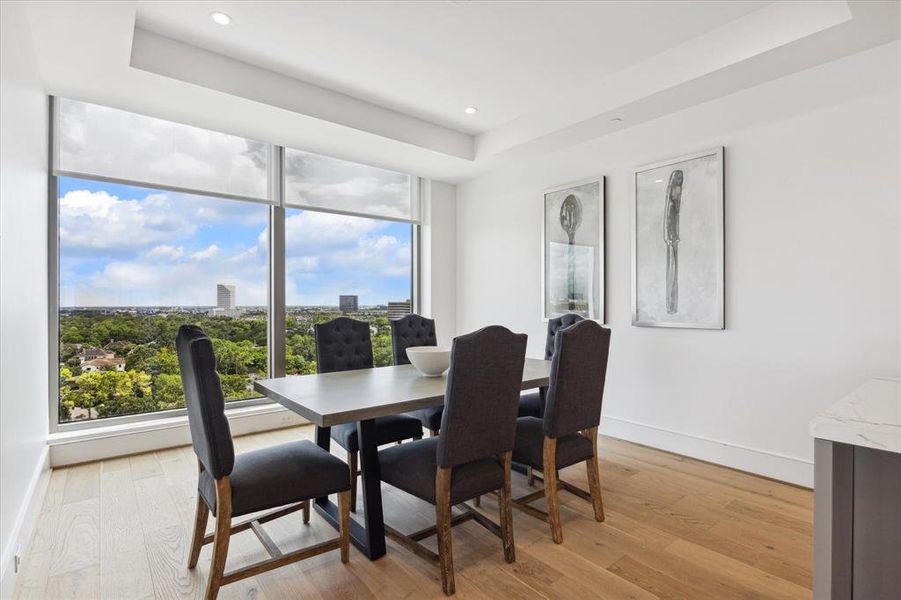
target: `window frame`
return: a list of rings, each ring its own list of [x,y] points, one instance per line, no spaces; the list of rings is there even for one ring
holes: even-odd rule
[[[58,123],[55,96],[48,96],[48,109],[50,114],[48,168],[48,380],[49,430],[51,434],[83,430],[108,428],[132,423],[166,419],[187,415],[187,409],[181,408],[79,421],[59,422],[59,262],[59,177],[70,177],[207,196],[229,200],[236,200],[269,205],[268,225],[267,362],[268,377],[284,377],[286,369],[285,222],[285,146],[271,144],[271,168],[269,176],[270,201],[155,184],[56,170],[57,145],[56,130]],[[411,258],[411,289],[412,311],[417,313],[420,303],[421,187],[424,179],[411,174],[411,201],[414,205],[414,219],[406,220],[306,207],[301,209],[317,212],[331,212],[410,224],[412,229]],[[263,397],[231,401],[226,404],[226,412],[253,406],[273,404],[273,400]]]

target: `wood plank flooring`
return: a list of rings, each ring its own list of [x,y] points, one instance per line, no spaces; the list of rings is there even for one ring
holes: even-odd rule
[[[507,598],[689,598],[811,598],[812,577],[812,491],[601,436],[599,443],[606,522],[595,523],[591,504],[563,491],[560,495],[564,544],[553,544],[547,525],[514,509],[516,563],[505,564],[500,541],[472,521],[456,527],[452,533],[458,598]],[[24,558],[15,593],[17,599],[105,598],[110,599],[201,598],[210,562],[210,546],[204,547],[196,572],[185,568],[195,500],[196,461],[190,446],[54,470],[30,548]],[[219,593],[222,599],[337,598],[442,598],[437,569],[389,540],[387,557],[371,563],[351,547],[351,563],[342,566],[336,551],[227,586]],[[284,553],[334,536],[334,531],[314,513],[307,527],[298,512],[263,526]],[[408,533],[434,523],[434,508],[385,484],[385,521]],[[248,531],[232,537],[227,569],[231,570],[268,556],[254,534]],[[237,452],[312,436],[314,430],[308,426],[236,438]],[[588,488],[583,465],[561,471],[561,478]],[[514,473],[514,496],[530,492],[525,476]],[[481,509],[497,521],[497,500],[484,496]]]

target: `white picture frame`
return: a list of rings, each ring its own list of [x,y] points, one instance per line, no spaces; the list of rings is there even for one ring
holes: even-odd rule
[[[541,256],[540,299],[541,319],[545,321],[570,312],[604,324],[606,317],[605,189],[605,177],[598,176],[551,187],[544,190],[541,203]],[[572,228],[567,233],[562,220],[563,203],[569,195],[574,197],[581,216],[574,222],[569,221],[567,226]]]
[[[631,242],[632,325],[642,327],[665,327],[721,330],[725,328],[724,285],[724,147],[716,147],[635,168],[632,181]]]

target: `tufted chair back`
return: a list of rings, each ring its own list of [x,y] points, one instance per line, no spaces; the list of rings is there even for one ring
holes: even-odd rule
[[[176,338],[177,353],[193,448],[199,460],[215,480],[231,474],[234,464],[234,450],[228,421],[224,413],[224,399],[216,366],[216,361],[211,340],[200,327],[193,325],[182,325],[179,329]]]
[[[370,328],[368,323],[344,317],[339,317],[326,323],[314,325],[314,331],[316,347],[317,369],[318,373],[325,373],[370,368],[374,367]]]
[[[469,334],[456,337],[453,342],[450,367],[447,376],[447,384],[437,452],[437,464],[441,467],[452,467],[510,451],[514,448],[518,404],[523,372],[527,339],[526,334],[515,334],[503,326],[493,325]]]
[[[555,337],[557,332],[585,319],[577,314],[565,314],[553,319],[549,319],[548,323],[545,353],[545,360],[552,360],[555,350]]]
[[[410,347],[425,346],[437,346],[435,321],[416,314],[412,314],[390,321],[394,364],[399,365],[411,364],[405,350]]]
[[[608,361],[611,331],[592,321],[584,320],[558,332],[556,336],[555,351],[552,361],[549,386],[547,391],[543,427],[547,437],[557,438],[576,433],[599,425]]]

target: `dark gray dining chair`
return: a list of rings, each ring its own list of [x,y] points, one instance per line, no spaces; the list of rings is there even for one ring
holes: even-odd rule
[[[501,326],[489,326],[473,333],[457,337],[453,342],[440,435],[379,451],[382,480],[436,506],[436,525],[406,536],[386,524],[386,535],[414,553],[439,566],[444,594],[451,595],[455,590],[451,535],[451,526],[473,519],[501,538],[506,562],[515,561],[510,488],[511,456],[515,438],[517,404],[524,365],[527,335],[514,333]],[[499,492],[500,526],[464,503],[468,500],[493,491]],[[438,555],[418,542],[432,535],[438,536]],[[450,508],[459,504],[465,513],[452,517]]]
[[[576,314],[564,314],[559,317],[548,320],[546,342],[544,357],[548,361],[552,360],[554,354],[556,333],[562,329],[584,320],[584,318]],[[544,412],[546,388],[541,388],[536,391],[531,391],[523,393],[520,398],[518,416],[520,417],[529,416],[541,418]]]
[[[339,317],[326,323],[313,325],[316,346],[317,368],[318,373],[328,373],[369,368],[374,366],[370,327],[368,323],[344,317]],[[422,426],[418,418],[403,414],[375,418],[374,422],[376,433],[377,444],[381,445],[409,439],[420,439],[422,435]],[[356,512],[357,478],[360,473],[358,466],[359,446],[357,424],[352,422],[338,425],[331,428],[330,436],[347,451],[347,462],[351,475],[351,511]]]
[[[416,314],[410,314],[398,319],[390,321],[392,337],[393,359],[394,365],[402,365],[411,364],[406,352],[408,347],[427,346],[437,346],[437,341],[435,321]],[[409,413],[420,420],[422,426],[429,430],[431,436],[438,435],[443,410],[443,406],[422,409]]]
[[[604,518],[598,467],[597,446],[597,432],[601,413],[609,351],[611,331],[593,321],[583,320],[556,333],[544,418],[522,417],[517,420],[516,441],[512,459],[542,473],[544,489],[513,500],[514,506],[549,523],[554,543],[562,543],[562,530],[559,516],[558,489],[563,489],[591,502],[596,520],[602,522]],[[586,463],[589,492],[558,479],[558,470],[580,462]],[[547,502],[547,513],[542,512],[528,504],[544,496]]]
[[[198,326],[182,325],[177,332],[176,345],[193,447],[199,466],[198,495],[193,536],[188,557],[188,569],[195,568],[203,545],[213,542],[213,555],[205,596],[208,600],[216,598],[221,586],[339,548],[342,562],[348,562],[350,480],[345,463],[309,441],[297,441],[235,455],[211,339]],[[262,528],[262,524],[302,509],[304,523],[309,523],[309,500],[338,493],[340,536],[336,539],[283,554]],[[224,573],[231,534],[250,529],[260,538],[271,558],[231,572]],[[238,524],[232,525],[232,518],[272,509],[276,509]],[[214,534],[204,534],[211,510],[216,520]]]

